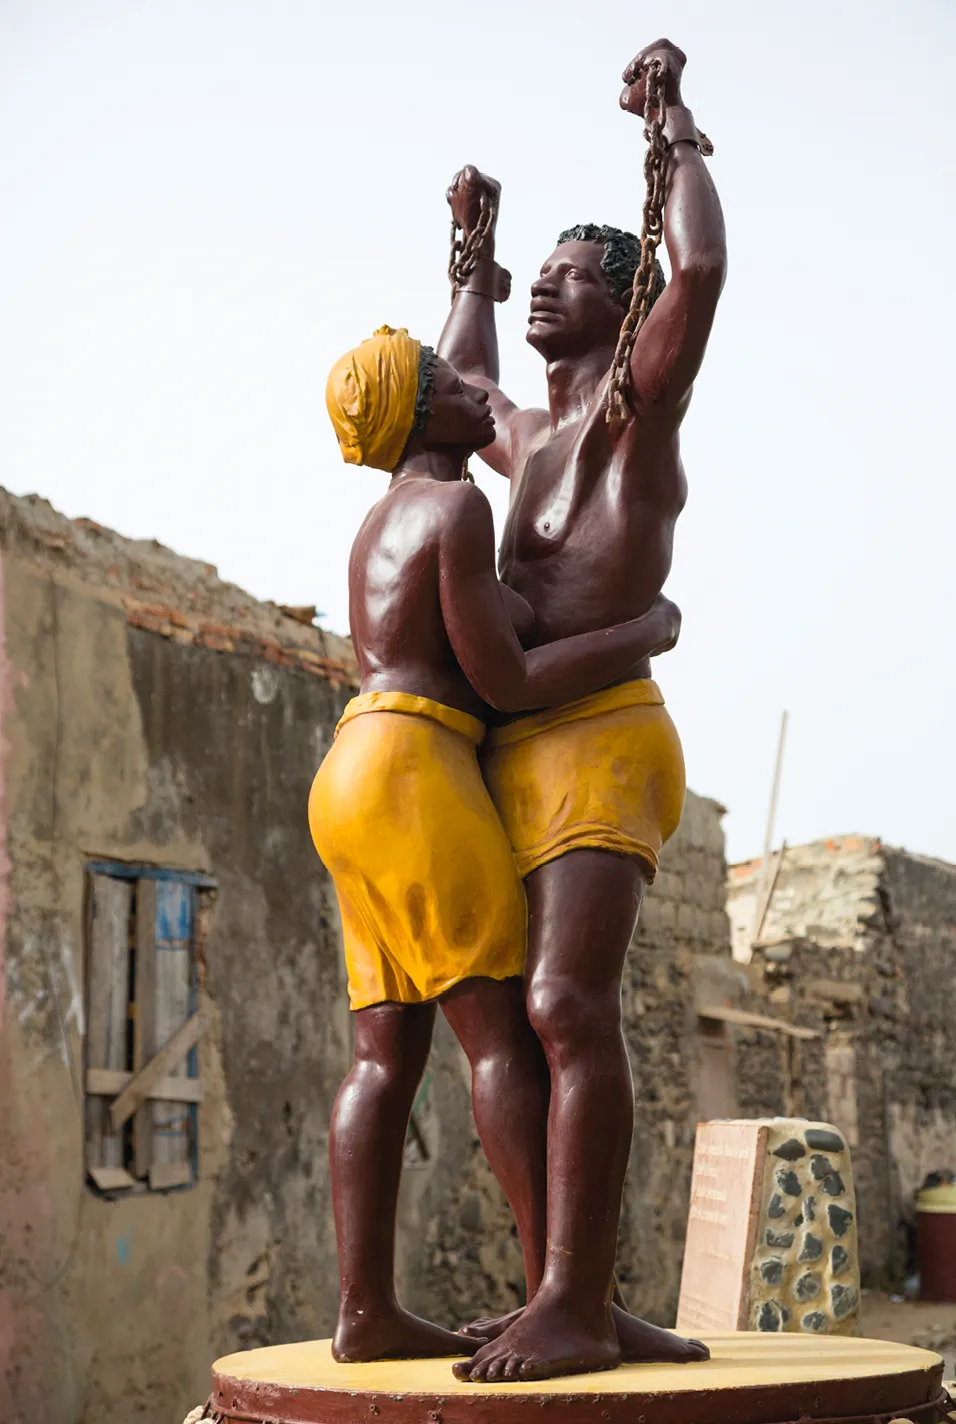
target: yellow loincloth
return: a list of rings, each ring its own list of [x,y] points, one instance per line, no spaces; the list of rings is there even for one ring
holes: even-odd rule
[[[481,777],[475,752],[485,730],[478,719],[420,696],[394,692],[363,694],[347,704],[331,747],[315,778],[309,798],[309,822],[315,846],[333,878],[340,906],[352,1010],[387,1001],[411,1004],[432,1000],[466,977],[484,976],[499,980],[524,973],[527,921],[525,897],[510,846]]]
[[[566,705],[526,716],[488,733],[482,749],[482,769],[490,794],[513,845],[521,877],[571,850],[590,847],[643,858],[655,875],[660,849],[680,823],[685,795],[685,770],[679,737],[656,684],[648,678],[619,685]]]

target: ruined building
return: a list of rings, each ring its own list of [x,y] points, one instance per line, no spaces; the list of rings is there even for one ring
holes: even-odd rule
[[[889,847],[874,838],[847,836],[786,849],[778,872],[757,949],[751,945],[760,877],[758,860],[735,866],[730,871],[728,901],[735,959],[746,963],[750,982],[746,1005],[802,1027],[800,1037],[751,1026],[735,1028],[735,1076],[741,1112],[747,1117],[783,1113],[828,1118],[844,1132],[853,1152],[859,1220],[860,1258],[864,1284],[899,1286],[912,1263],[913,1196],[929,1171],[956,1168],[956,903],[956,866]]]
[[[308,613],[256,602],[204,564],[56,513],[44,500],[0,494],[0,993],[0,1285],[0,1419],[11,1424],[167,1424],[204,1398],[211,1359],[241,1347],[329,1334],[338,1292],[326,1151],[331,1104],[350,1060],[350,1030],[334,894],[307,835],[307,790],[356,678],[349,642],[311,626]],[[675,1317],[696,1120],[736,1112],[730,1013],[740,1015],[747,974],[730,958],[720,806],[693,795],[646,904],[625,979],[624,1002],[638,1108],[619,1253],[620,1280],[641,1312],[668,1325]],[[408,1305],[447,1324],[522,1300],[521,1262],[509,1215],[474,1139],[465,1062],[441,1020],[408,1138],[399,1237],[400,1282]]]

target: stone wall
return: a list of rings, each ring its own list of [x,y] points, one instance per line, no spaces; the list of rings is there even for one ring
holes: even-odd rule
[[[887,1096],[895,1208],[908,1225],[913,1219],[912,1198],[928,1172],[941,1168],[956,1171],[956,1019],[956,866],[886,847],[883,851],[884,870],[881,879],[881,893],[893,957],[892,993],[886,992],[878,1007],[895,1050],[887,1066]]]
[[[899,1286],[912,1261],[913,1196],[928,1170],[956,1167],[956,1091],[953,1080],[956,1028],[947,1010],[956,989],[956,867],[887,847],[874,838],[850,836],[788,849],[767,919],[763,946],[748,965],[751,993],[747,1005],[817,1031],[818,1039],[798,1043],[759,1029],[736,1030],[737,1079],[742,1108],[748,1115],[799,1114],[832,1120],[846,1135],[852,1151],[859,1213],[861,1270],[866,1286]],[[744,959],[760,863],[750,862],[730,870],[729,901],[736,957]]]

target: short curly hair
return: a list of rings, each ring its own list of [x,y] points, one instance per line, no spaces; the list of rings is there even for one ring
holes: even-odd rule
[[[600,243],[604,250],[601,264],[613,297],[623,306],[627,295],[631,290],[641,255],[641,240],[632,233],[605,225],[583,224],[565,230],[558,236],[558,245],[573,241]],[[648,304],[648,312],[665,288],[666,281],[661,264],[655,259],[653,281]]]
[[[431,397],[434,381],[436,354],[433,348],[422,344],[420,353],[417,392],[411,433],[418,435],[424,432],[430,411]]]

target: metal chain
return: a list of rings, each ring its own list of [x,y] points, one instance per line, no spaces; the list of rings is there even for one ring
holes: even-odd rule
[[[496,194],[483,192],[481,196],[478,222],[467,238],[463,238],[463,230],[453,217],[451,225],[451,247],[448,270],[453,297],[474,270],[482,254],[483,246],[497,218],[498,200]]]
[[[480,200],[480,209],[478,222],[469,237],[463,240],[462,235],[463,230],[453,217],[451,224],[451,245],[448,272],[453,297],[474,270],[481,255],[484,243],[497,218],[498,202],[496,195],[482,193]],[[465,462],[462,471],[462,481],[474,484],[474,478]]]
[[[608,423],[626,419],[628,412],[627,394],[630,375],[630,359],[636,339],[645,321],[654,282],[656,252],[663,235],[663,215],[667,162],[667,147],[662,134],[666,115],[664,100],[664,69],[658,60],[648,65],[646,87],[644,136],[648,143],[644,164],[646,192],[642,218],[641,257],[634,279],[631,305],[622,325],[610,372],[606,418]]]

